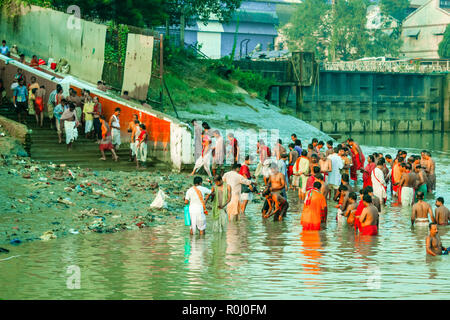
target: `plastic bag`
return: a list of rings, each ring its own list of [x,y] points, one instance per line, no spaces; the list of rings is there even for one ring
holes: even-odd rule
[[[164,192],[160,189],[156,197],[150,206],[151,208],[155,208],[159,209],[166,208],[167,206],[165,199],[166,196],[165,196]]]
[[[189,205],[185,205],[184,210],[184,218],[185,224],[186,226],[190,226],[191,224],[190,214],[189,211]]]

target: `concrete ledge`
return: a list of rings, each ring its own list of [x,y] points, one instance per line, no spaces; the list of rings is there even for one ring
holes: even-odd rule
[[[329,133],[331,132],[335,132],[335,130],[333,122],[329,121],[323,121],[322,124],[322,131],[325,132]]]
[[[354,123],[352,125],[352,132],[364,132],[364,125],[362,121],[354,121]]]
[[[424,121],[416,120],[413,120],[409,121],[409,130],[410,132],[414,132],[421,131],[421,122],[423,122]]]
[[[393,125],[391,121],[387,120],[383,120],[382,122],[381,120],[381,131],[384,132],[392,132],[393,130]]]
[[[13,137],[18,140],[24,145],[26,141],[26,137],[28,133],[28,129],[25,125],[9,119],[2,116],[0,116],[0,125]]]
[[[409,122],[407,121],[402,120],[398,122],[397,127],[397,131],[404,132],[405,132],[409,130]]]
[[[425,131],[433,131],[434,121],[432,120],[422,120],[422,130]]]

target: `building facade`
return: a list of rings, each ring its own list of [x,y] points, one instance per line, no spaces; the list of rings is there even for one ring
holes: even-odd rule
[[[447,25],[450,24],[450,0],[428,0],[412,13],[403,21],[402,30],[402,34],[403,44],[401,50],[401,58],[414,58],[435,59],[439,59],[438,50],[439,44],[442,40]]]

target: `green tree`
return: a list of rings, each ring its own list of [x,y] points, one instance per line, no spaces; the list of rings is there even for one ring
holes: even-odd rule
[[[322,0],[306,0],[297,6],[296,12],[292,16],[290,23],[286,25],[283,31],[287,37],[288,45],[291,51],[299,50],[304,51],[310,51],[314,52],[317,58],[321,60],[325,58],[325,50],[327,46],[330,29],[330,27],[326,24],[325,17],[330,14],[331,6],[327,4]]]
[[[444,59],[450,59],[450,25],[447,25],[444,35],[443,39],[440,43],[439,45],[438,52],[439,56]]]
[[[145,0],[129,0],[125,1],[121,0],[79,0],[75,2],[72,0],[50,0],[54,8],[65,12],[69,6],[76,4],[80,8],[81,18],[93,20],[108,21],[113,21],[118,24],[125,24],[140,27],[151,27],[163,24],[167,16],[167,12],[165,10],[165,4],[166,0],[153,0],[149,1]]]
[[[388,16],[395,18],[400,24],[406,16],[407,14],[407,10],[406,10],[409,6],[410,5],[409,0],[381,0],[379,4],[382,13],[383,13]]]
[[[368,56],[376,56],[397,55],[401,44],[400,34],[397,30],[367,29],[367,9],[372,3],[368,0],[355,0],[337,1],[335,5],[327,5],[321,0],[305,0],[298,8],[297,13],[292,17],[289,25],[285,28],[290,50],[314,51],[318,60],[353,60]]]

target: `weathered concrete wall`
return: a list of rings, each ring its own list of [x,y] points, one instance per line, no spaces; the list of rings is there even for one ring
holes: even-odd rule
[[[445,81],[443,84],[444,97],[443,102],[443,131],[450,131],[450,75],[449,73],[446,77]]]
[[[148,36],[130,33],[128,36],[126,58],[123,85],[123,91],[128,91],[130,97],[140,100],[146,100],[148,92],[148,88],[151,75],[154,38],[152,36]]]
[[[7,40],[9,46],[17,45],[20,52],[28,56],[36,55],[47,61],[50,57],[57,61],[61,58],[65,58],[71,66],[70,73],[84,80],[95,83],[102,78],[106,33],[106,26],[83,20],[71,15],[49,9],[36,6],[23,6],[15,24],[12,19],[7,19],[4,13],[0,12],[0,38]]]
[[[350,72],[336,71],[321,71],[318,83],[312,86],[302,88],[303,103],[297,110],[299,117],[326,133],[343,132],[385,132],[402,131],[406,132],[423,131],[441,131],[444,127],[448,129],[448,125],[443,125],[448,119],[448,95],[449,87],[447,74],[425,74]]]
[[[25,125],[9,119],[2,116],[0,116],[0,124],[9,134],[20,142],[20,143],[25,144],[27,141],[28,129]]]

